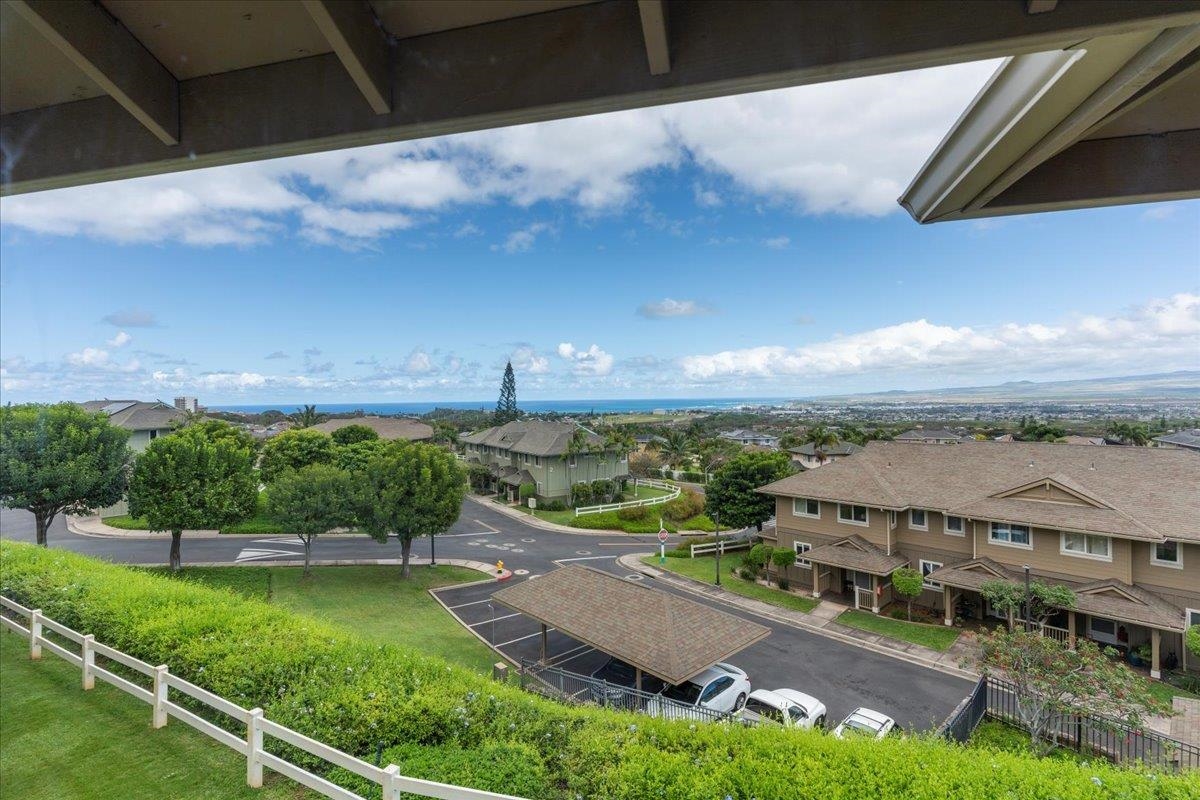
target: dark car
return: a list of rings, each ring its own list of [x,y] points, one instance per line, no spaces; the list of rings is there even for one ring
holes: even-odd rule
[[[593,701],[601,705],[614,706],[639,711],[644,705],[643,698],[630,690],[635,689],[636,679],[636,669],[631,665],[614,657],[590,674],[595,681],[589,688]],[[656,694],[664,688],[664,682],[660,679],[643,672],[641,690],[648,695]]]

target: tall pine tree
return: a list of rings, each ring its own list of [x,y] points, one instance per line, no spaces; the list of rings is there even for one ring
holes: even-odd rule
[[[519,413],[517,408],[515,378],[511,362],[508,362],[504,373],[498,401],[494,414],[494,424],[501,425],[514,420],[518,418]]]

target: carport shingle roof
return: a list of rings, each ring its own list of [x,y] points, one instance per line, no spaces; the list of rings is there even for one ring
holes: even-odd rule
[[[770,634],[768,628],[707,606],[588,567],[573,564],[494,592],[493,600],[673,684],[679,684]]]
[[[802,554],[802,558],[816,563],[880,575],[889,575],[895,570],[908,564],[908,559],[898,555],[892,555],[857,534],[834,542],[816,547]]]

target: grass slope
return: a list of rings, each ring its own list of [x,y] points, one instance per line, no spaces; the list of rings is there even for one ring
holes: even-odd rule
[[[281,800],[317,797],[290,781],[268,773],[263,789],[255,790],[245,786],[245,758],[174,719],[160,731],[151,729],[151,707],[98,680],[95,689],[86,693],[80,689],[79,670],[47,652],[39,662],[29,661],[27,640],[7,631],[0,633],[0,662],[3,674],[3,690],[0,694],[0,770],[3,796],[28,800],[94,799],[157,800],[164,798]]]
[[[804,596],[767,587],[742,579],[734,574],[722,574],[722,587],[731,592],[779,607],[808,613],[817,605],[817,601]],[[664,569],[709,584],[715,584],[715,558],[710,556],[691,558],[666,558],[666,564],[660,564],[657,556],[643,558],[643,562],[658,569]],[[722,557],[722,571],[733,570],[740,565],[742,556],[741,552],[731,552]]]
[[[851,608],[839,615],[836,621],[847,626],[883,635],[892,638],[913,643],[944,652],[956,641],[960,632],[953,628],[898,620]]]

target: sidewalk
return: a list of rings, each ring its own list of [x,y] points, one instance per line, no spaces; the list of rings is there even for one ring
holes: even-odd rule
[[[125,530],[106,525],[98,515],[80,516],[74,516],[66,515],[65,520],[67,528],[71,533],[87,536],[94,536],[135,539],[161,539],[166,533],[155,533],[144,530]],[[203,538],[217,538],[221,536],[218,530],[185,530],[183,534],[190,539]]]
[[[940,651],[839,624],[834,620],[849,607],[823,599],[810,614],[778,607],[708,584],[643,564],[640,559],[653,553],[620,555],[618,561],[623,567],[649,576],[687,592],[738,607],[742,610],[778,623],[804,629],[840,642],[916,664],[967,680],[976,680],[980,675],[959,665],[964,661],[973,662],[978,652],[974,642],[963,635],[946,651]]]

